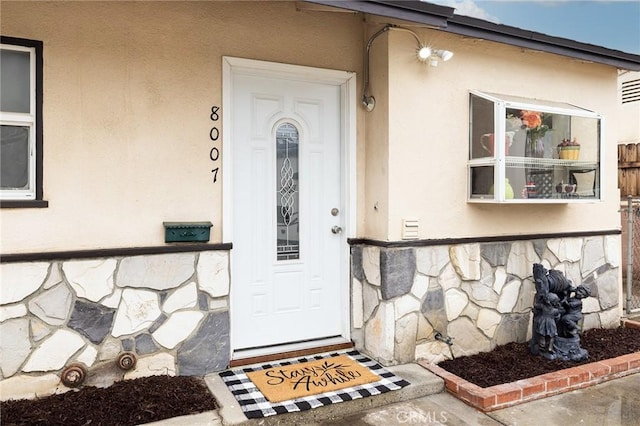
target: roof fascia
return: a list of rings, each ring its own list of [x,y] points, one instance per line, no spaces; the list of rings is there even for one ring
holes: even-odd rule
[[[304,0],[305,2],[322,5],[397,19],[427,25],[427,26],[441,29],[447,27],[447,19],[453,16],[453,8],[445,7],[417,1],[390,1],[342,0]]]
[[[551,36],[510,26],[494,23],[480,19],[455,14],[453,8],[418,1],[408,0],[393,1],[385,0],[303,0],[307,2],[329,6],[422,24],[454,34],[496,42],[539,51],[561,55],[584,61],[598,63],[616,67],[623,70],[640,71],[640,55],[633,54],[559,37]]]

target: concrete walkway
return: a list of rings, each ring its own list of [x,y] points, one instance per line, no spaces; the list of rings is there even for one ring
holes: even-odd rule
[[[586,388],[484,414],[465,404],[448,393],[440,393],[363,412],[356,415],[338,419],[330,419],[312,425],[314,426],[339,426],[398,425],[464,425],[563,426],[575,425],[596,426],[640,426],[640,374],[635,374]]]
[[[251,420],[246,419],[230,394],[221,383],[215,380],[216,375],[208,376],[208,385],[222,406],[220,410],[189,416],[184,416],[153,423],[158,426],[206,425],[211,426],[234,425],[296,425],[319,426],[381,426],[404,425],[465,425],[562,426],[582,425],[589,426],[640,426],[640,373],[613,380],[590,387],[510,407],[485,414],[469,406],[442,390],[428,371],[414,364],[389,368],[402,370],[394,372],[415,383],[415,388],[387,393],[385,398],[370,397],[302,412]],[[426,396],[423,392],[432,392]]]

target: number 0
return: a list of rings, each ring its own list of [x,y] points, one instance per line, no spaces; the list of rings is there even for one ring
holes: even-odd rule
[[[217,127],[213,127],[210,132],[210,139],[213,141],[217,141],[219,137],[219,131]]]
[[[213,147],[210,152],[210,159],[213,161],[217,161],[219,157],[220,154],[218,148],[214,147]]]

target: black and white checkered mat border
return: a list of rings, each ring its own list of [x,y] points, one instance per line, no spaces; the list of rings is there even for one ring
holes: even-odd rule
[[[385,369],[375,361],[363,355],[357,351],[349,351],[315,356],[279,363],[271,363],[256,367],[225,371],[218,373],[236,399],[247,418],[258,418],[287,413],[307,410],[321,406],[357,399],[396,390],[409,385],[407,381],[397,376]],[[248,377],[245,373],[281,366],[333,357],[344,354],[368,368],[374,373],[381,377],[379,381],[316,395],[275,403],[270,403]]]

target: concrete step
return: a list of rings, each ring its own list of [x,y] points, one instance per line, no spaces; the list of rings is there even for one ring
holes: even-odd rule
[[[321,421],[350,416],[365,410],[442,392],[444,388],[444,380],[415,363],[387,367],[388,370],[410,382],[410,385],[398,390],[378,395],[320,407],[309,410],[272,416],[258,419],[247,419],[234,397],[217,373],[205,377],[205,381],[220,407],[217,413],[223,425],[294,425],[309,424]]]

